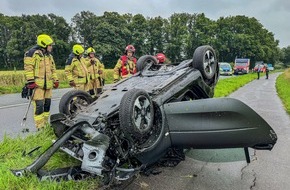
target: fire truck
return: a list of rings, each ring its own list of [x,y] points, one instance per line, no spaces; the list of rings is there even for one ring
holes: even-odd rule
[[[235,59],[234,70],[234,74],[245,74],[249,73],[250,61],[250,59],[246,58],[237,58]]]

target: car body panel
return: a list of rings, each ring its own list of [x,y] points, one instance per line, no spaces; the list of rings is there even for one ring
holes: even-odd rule
[[[164,107],[169,128],[172,144],[180,146],[189,146],[193,148],[231,148],[250,147],[260,149],[271,149],[278,139],[274,131],[265,120],[249,107],[240,101],[235,99],[227,98],[213,98],[211,99],[205,99],[188,102],[181,102],[165,104]]]

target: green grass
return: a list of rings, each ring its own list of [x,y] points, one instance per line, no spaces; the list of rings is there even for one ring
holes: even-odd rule
[[[17,177],[13,175],[10,169],[20,169],[25,167],[29,165],[47,148],[51,145],[52,141],[55,137],[50,127],[48,127],[44,130],[30,135],[25,138],[19,138],[12,139],[6,136],[5,136],[3,141],[0,144],[0,187],[1,190],[7,189],[49,189],[53,190],[58,189],[96,189],[98,186],[98,179],[90,179],[79,181],[63,181],[58,183],[53,181],[39,181],[36,175],[31,175],[24,177]],[[44,169],[52,169],[56,168],[69,166],[78,165],[78,161],[70,157],[65,153],[59,151],[53,155],[53,156],[45,166]],[[33,152],[32,156],[23,156],[23,151],[28,152],[38,146],[42,147],[37,151]]]
[[[282,101],[286,111],[287,111],[288,114],[290,114],[290,69],[287,69],[283,74],[279,75],[276,81],[276,86],[277,92],[279,96]]]
[[[250,74],[235,76],[237,77],[232,77],[220,80],[218,82],[215,88],[215,92],[214,97],[225,97],[227,96],[241,87],[248,83],[257,78],[257,74],[255,73],[248,73]],[[261,74],[261,76],[265,75],[266,74]]]

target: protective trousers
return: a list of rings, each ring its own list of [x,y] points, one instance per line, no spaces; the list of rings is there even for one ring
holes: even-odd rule
[[[78,90],[82,90],[87,92],[88,90],[89,92],[89,83],[81,84],[77,83],[75,87],[74,88]]]
[[[36,128],[40,129],[41,128],[45,127],[48,122],[48,120],[50,113],[51,99],[52,93],[52,89],[48,89],[36,88],[35,91],[35,93],[33,97],[34,111],[34,119]]]
[[[89,89],[90,89],[89,91],[90,95],[95,96],[96,96],[96,95],[101,93],[103,88],[103,84],[102,80],[104,80],[100,77],[96,78],[98,79],[91,79],[89,85]]]

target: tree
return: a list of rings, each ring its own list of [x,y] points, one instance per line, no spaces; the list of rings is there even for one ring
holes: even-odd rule
[[[290,46],[288,46],[282,49],[283,55],[282,61],[284,64],[284,65],[289,67],[290,65]]]
[[[11,69],[14,67],[23,68],[23,53],[36,44],[36,36],[42,33],[48,34],[54,39],[55,43],[53,54],[58,67],[63,67],[72,47],[76,43],[81,43],[85,49],[90,46],[94,47],[98,55],[103,57],[102,62],[104,62],[107,68],[112,68],[128,44],[134,45],[136,49],[136,57],[146,54],[150,54],[154,55],[158,52],[163,52],[173,62],[178,62],[187,59],[191,59],[194,51],[198,46],[205,45],[211,45],[216,51],[219,61],[233,62],[236,57],[245,57],[250,58],[253,65],[255,61],[260,61],[269,62],[273,64],[283,58],[284,62],[288,63],[288,47],[282,50],[278,48],[279,41],[274,39],[274,34],[263,27],[263,26],[257,19],[244,16],[238,16],[222,17],[215,21],[211,20],[203,14],[174,13],[166,19],[160,17],[146,18],[140,14],[133,15],[129,14],[120,15],[118,12],[106,12],[101,16],[97,16],[93,13],[88,11],[83,11],[73,16],[71,25],[67,23],[64,18],[53,14],[43,15],[39,15],[5,16],[0,13],[0,59],[1,63],[0,68]]]
[[[150,18],[148,20],[148,30],[144,32],[147,37],[146,46],[148,48],[147,50],[148,52],[146,53],[153,55],[159,52],[165,52],[164,46],[165,40],[165,27],[164,25],[165,19],[164,19],[159,16],[160,17]]]
[[[129,43],[130,44],[134,45],[136,52],[135,56],[139,57],[147,53],[148,51],[146,45],[145,45],[147,40],[146,31],[148,30],[148,26],[147,21],[144,17],[143,15],[139,14],[133,16],[132,20],[128,25],[128,30],[130,31],[130,35],[131,39]]]
[[[214,47],[216,43],[215,41],[216,37],[216,23],[208,18],[202,13],[203,14],[199,14],[189,15],[189,18],[187,26],[188,30],[188,34],[186,37],[185,41],[186,45],[185,49],[185,53],[188,58],[192,58],[195,49],[200,46],[203,45],[210,45]]]
[[[267,62],[269,61],[274,62],[274,60],[278,58],[277,56],[278,48],[277,50],[278,41],[274,41],[274,34],[265,29],[261,23],[259,23],[257,19],[253,18],[249,18],[245,16],[237,16],[233,17],[222,17],[217,20],[216,44],[215,46],[219,53],[219,59],[224,61],[233,62],[236,57],[251,58],[252,68],[255,61],[263,61]]]
[[[93,34],[96,29],[96,28],[99,23],[97,16],[93,13],[89,11],[82,11],[81,13],[77,13],[72,19],[72,29],[73,33],[72,37],[72,41],[78,42],[82,44],[86,47],[93,46],[92,42],[94,39],[94,34]]]
[[[10,30],[11,32],[11,26],[10,28],[9,23],[12,17],[5,16],[2,14],[0,14],[0,64],[1,62],[0,68],[4,68],[7,69],[11,68],[10,62],[9,62],[8,58],[7,49],[6,51],[7,44],[11,36]]]
[[[94,36],[93,44],[97,52],[97,54],[102,55],[103,60],[101,61],[105,64],[106,68],[113,68],[115,65],[121,54],[123,53],[127,43],[127,41],[129,38],[130,33],[126,26],[127,24],[125,18],[120,15],[119,14],[114,12],[110,13],[109,12],[105,12],[103,16],[97,18],[101,22],[96,28]]]
[[[177,62],[183,60],[185,56],[185,40],[188,34],[187,26],[189,18],[189,14],[183,13],[179,14],[175,13],[168,20],[168,22],[165,22],[165,29],[166,33],[165,35],[166,51],[167,57],[169,57],[173,62]]]

